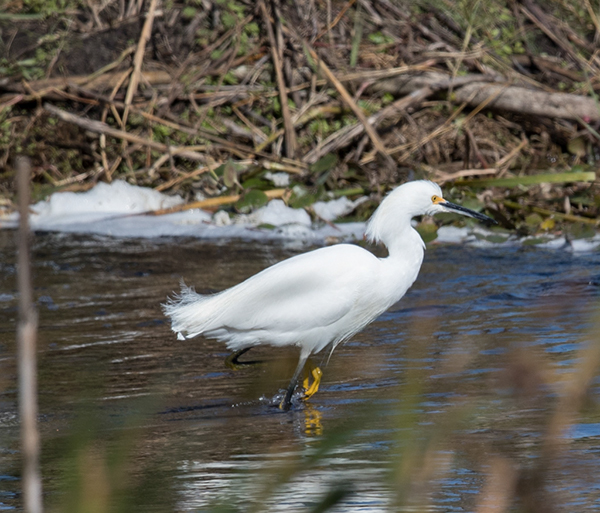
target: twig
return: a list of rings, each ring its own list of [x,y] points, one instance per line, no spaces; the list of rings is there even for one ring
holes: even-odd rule
[[[200,209],[213,210],[220,206],[237,202],[242,196],[241,194],[237,194],[233,195],[216,197],[190,203],[169,208],[132,214],[121,216],[114,216],[114,218],[133,217],[146,215],[153,216],[158,216],[171,214],[194,209]],[[272,189],[264,192],[268,199],[274,199],[283,197],[287,190],[285,189]]]
[[[530,143],[526,138],[523,138],[520,144],[512,150],[505,156],[496,163],[495,166],[498,170],[504,166],[504,165],[509,163],[522,149]]]
[[[85,129],[93,132],[110,136],[115,138],[153,148],[163,152],[169,152],[167,145],[132,134],[122,130],[115,129],[101,122],[80,117],[62,110],[50,104],[45,104],[44,109],[57,116],[64,121],[75,124]],[[175,147],[171,147],[171,151],[181,157],[191,160],[205,162],[207,156],[185,148]]]
[[[129,70],[124,72],[113,88],[109,99],[109,103],[106,104],[102,112],[101,121],[105,123],[108,113],[108,105],[113,113],[115,119],[119,124],[119,126],[124,127],[122,120],[112,102],[122,84],[130,74]],[[112,166],[108,166],[108,161],[106,153],[106,135],[101,133],[100,140],[101,156],[106,178],[109,183],[112,181],[112,176],[122,161],[122,157],[118,155]]]
[[[152,29],[156,8],[157,0],[151,0],[151,1],[140,37],[134,58],[134,64],[125,100],[125,110],[123,114],[123,125],[126,124],[128,116],[129,108],[136,93],[141,76],[141,70],[143,62],[146,44],[150,37]]]
[[[83,84],[94,81],[95,79],[116,68],[122,63],[125,58],[135,51],[135,46],[132,45],[125,49],[116,60],[104,66],[100,69],[89,75],[86,82],[83,82]]]
[[[149,169],[147,174],[149,178],[153,178],[156,172],[167,160],[171,161],[171,167],[174,168],[173,160],[173,156],[178,154],[178,150],[174,151],[172,146],[168,146],[168,153],[165,153],[158,158],[152,165]],[[184,151],[207,151],[207,146],[205,145],[192,146],[194,147],[185,148]],[[162,185],[163,186],[167,185],[164,182]],[[169,182],[169,188],[172,184]]]
[[[356,0],[349,0],[346,4],[339,12],[333,21],[327,25],[327,27],[319,32],[315,38],[316,41],[321,38],[325,34],[331,31],[339,22],[343,17],[348,9],[354,4]]]
[[[161,184],[154,189],[158,191],[163,191],[168,189],[188,179],[193,178],[211,170],[214,167],[216,167],[222,164],[222,162],[216,162],[209,166],[204,166],[197,169],[189,173],[184,174],[169,181]]]
[[[33,296],[30,265],[28,212],[30,196],[30,181],[31,167],[29,159],[19,156],[16,161],[20,219],[19,226],[18,261],[19,318],[17,333],[18,345],[19,389],[19,408],[23,457],[23,484],[24,510],[28,513],[42,513],[42,489],[39,465],[40,439],[37,423],[38,408],[37,399],[37,370],[36,357],[37,313],[33,304]]]
[[[331,135],[318,147],[312,150],[304,156],[304,161],[310,163],[316,162],[321,156],[338,150],[348,145],[365,131],[365,125],[361,123],[343,128]],[[424,87],[394,102],[375,114],[368,118],[368,123],[372,126],[377,126],[392,115],[398,112],[405,110],[410,106],[422,101],[434,92],[433,87]]]
[[[58,77],[28,82],[28,87],[35,92],[35,98],[39,97],[43,98],[57,90],[66,89],[69,85],[74,84],[80,85],[93,90],[103,90],[111,87],[121,79],[123,71],[116,71],[109,73],[105,73],[90,80],[90,76],[75,75],[68,77]],[[166,85],[172,83],[173,79],[172,75],[164,71],[148,71],[142,73],[143,80],[153,85]],[[17,93],[23,94],[29,92],[22,82],[6,84],[3,89]],[[29,97],[25,97],[23,101],[30,101],[34,96]]]
[[[568,45],[564,41],[556,32],[556,28],[551,29],[547,25],[545,13],[536,5],[532,2],[526,2],[527,7],[521,5],[521,11],[550,39],[558,46],[561,48],[579,64],[581,68],[590,72],[594,72],[593,68]]]
[[[273,162],[267,160],[263,160],[259,162],[264,169],[269,170],[280,172],[286,172],[290,174],[305,175],[308,169],[304,168],[298,167],[299,162],[295,162],[291,165],[287,165],[283,163]]]
[[[366,132],[373,144],[376,150],[383,155],[389,158],[387,151],[383,142],[375,130],[369,122],[362,110],[356,103],[343,85],[325,63],[321,60],[313,49],[312,50],[305,41],[305,46],[311,56],[319,66],[328,79],[335,87],[345,103],[348,105],[363,125]]]
[[[486,175],[490,175],[497,174],[499,170],[496,168],[490,168],[488,169],[467,169],[452,173],[446,173],[440,170],[435,170],[436,174],[436,182],[440,185],[457,179],[462,178],[473,176]]]
[[[478,146],[474,135],[467,125],[464,127],[469,143],[469,147],[472,149],[480,163],[484,168],[488,168],[488,164],[484,157],[481,153]],[[471,165],[468,161],[466,165]]]
[[[275,37],[268,12],[265,5],[264,0],[260,0],[259,6],[262,12],[266,29],[270,44],[272,58],[279,90],[282,116],[283,116],[285,130],[286,156],[292,159],[295,155],[297,146],[296,135],[288,105],[287,89],[285,85],[282,68],[282,64],[279,58]]]

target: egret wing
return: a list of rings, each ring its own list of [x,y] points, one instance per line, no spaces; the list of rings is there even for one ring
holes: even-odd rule
[[[368,298],[379,269],[379,260],[367,251],[357,246],[342,244],[302,254],[274,265],[233,287],[215,295],[200,295],[184,287],[179,297],[165,305],[165,313],[172,318],[172,329],[185,337],[193,337],[199,334],[225,341],[231,349],[239,349],[262,343],[277,345],[301,344],[318,350],[331,342],[335,343],[356,331],[377,314]]]
[[[364,287],[369,281],[369,270],[377,260],[371,253],[359,247],[350,245],[337,245],[297,256],[267,269],[223,293],[223,298],[227,303],[219,324],[239,330],[273,330],[278,332],[307,330],[309,328],[329,326],[350,312]]]

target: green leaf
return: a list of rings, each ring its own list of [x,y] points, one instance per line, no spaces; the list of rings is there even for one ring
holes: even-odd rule
[[[330,153],[321,158],[315,163],[309,167],[309,171],[315,174],[319,174],[325,171],[332,169],[338,162],[338,158],[336,154]]]
[[[528,226],[536,228],[542,224],[543,220],[543,219],[540,215],[536,213],[532,213],[532,214],[526,216],[525,221]]]
[[[584,140],[582,137],[578,137],[573,139],[568,142],[568,152],[579,157],[584,157],[586,154],[586,145]]]
[[[309,192],[304,188],[299,187],[294,187],[292,194],[288,201],[289,206],[293,208],[304,208],[311,205],[317,201],[319,201],[324,195],[324,189],[320,188],[315,192]]]
[[[238,183],[237,176],[237,171],[235,166],[230,160],[223,165],[223,182],[226,187],[230,189]]]
[[[595,227],[581,223],[575,223],[565,228],[571,239],[579,239],[592,238],[596,233]]]
[[[234,205],[234,207],[239,213],[246,214],[256,209],[266,205],[269,201],[267,195],[263,191],[255,190],[248,190]]]
[[[595,172],[566,172],[562,173],[556,173],[532,175],[528,175],[519,177],[501,178],[496,178],[469,180],[456,180],[455,185],[478,187],[490,187],[494,186],[501,187],[512,187],[532,185],[543,183],[561,183],[584,182],[594,181],[596,178]]]
[[[273,185],[268,181],[262,178],[258,177],[252,177],[242,182],[243,189],[251,189],[268,190],[273,188]]]
[[[437,227],[435,223],[429,222],[420,222],[416,227],[417,232],[418,232],[425,243],[428,243],[436,239],[438,235],[437,232]]]
[[[182,11],[182,17],[187,19],[191,19],[192,18],[196,15],[197,11],[193,6],[186,6]]]

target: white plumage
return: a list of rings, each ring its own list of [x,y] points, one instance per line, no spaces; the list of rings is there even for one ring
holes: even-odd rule
[[[231,351],[239,351],[262,344],[277,346],[297,345],[301,350],[299,363],[281,408],[288,409],[300,374],[308,357],[329,346],[333,348],[356,333],[400,299],[416,279],[423,259],[425,245],[410,223],[413,216],[444,211],[454,211],[486,221],[492,221],[487,217],[443,200],[440,187],[428,181],[415,181],[399,186],[385,198],[368,223],[366,234],[371,241],[384,243],[390,252],[387,258],[378,258],[368,251],[355,245],[341,244],[315,250],[275,264],[234,287],[213,295],[198,295],[193,289],[183,286],[180,294],[163,306],[165,313],[172,321],[172,328],[180,338],[190,338],[199,335],[225,342]],[[319,387],[317,382],[312,393]]]

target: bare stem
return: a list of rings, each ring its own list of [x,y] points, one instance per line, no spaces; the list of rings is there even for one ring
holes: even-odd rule
[[[37,424],[37,379],[36,356],[37,314],[33,304],[33,299],[30,264],[28,212],[30,195],[30,177],[31,167],[29,159],[19,156],[16,161],[18,194],[20,217],[18,240],[18,278],[19,300],[19,322],[17,331],[19,382],[19,410],[21,422],[21,431],[23,462],[23,484],[24,510],[28,513],[42,513],[41,486],[41,479],[39,467],[40,439]]]

